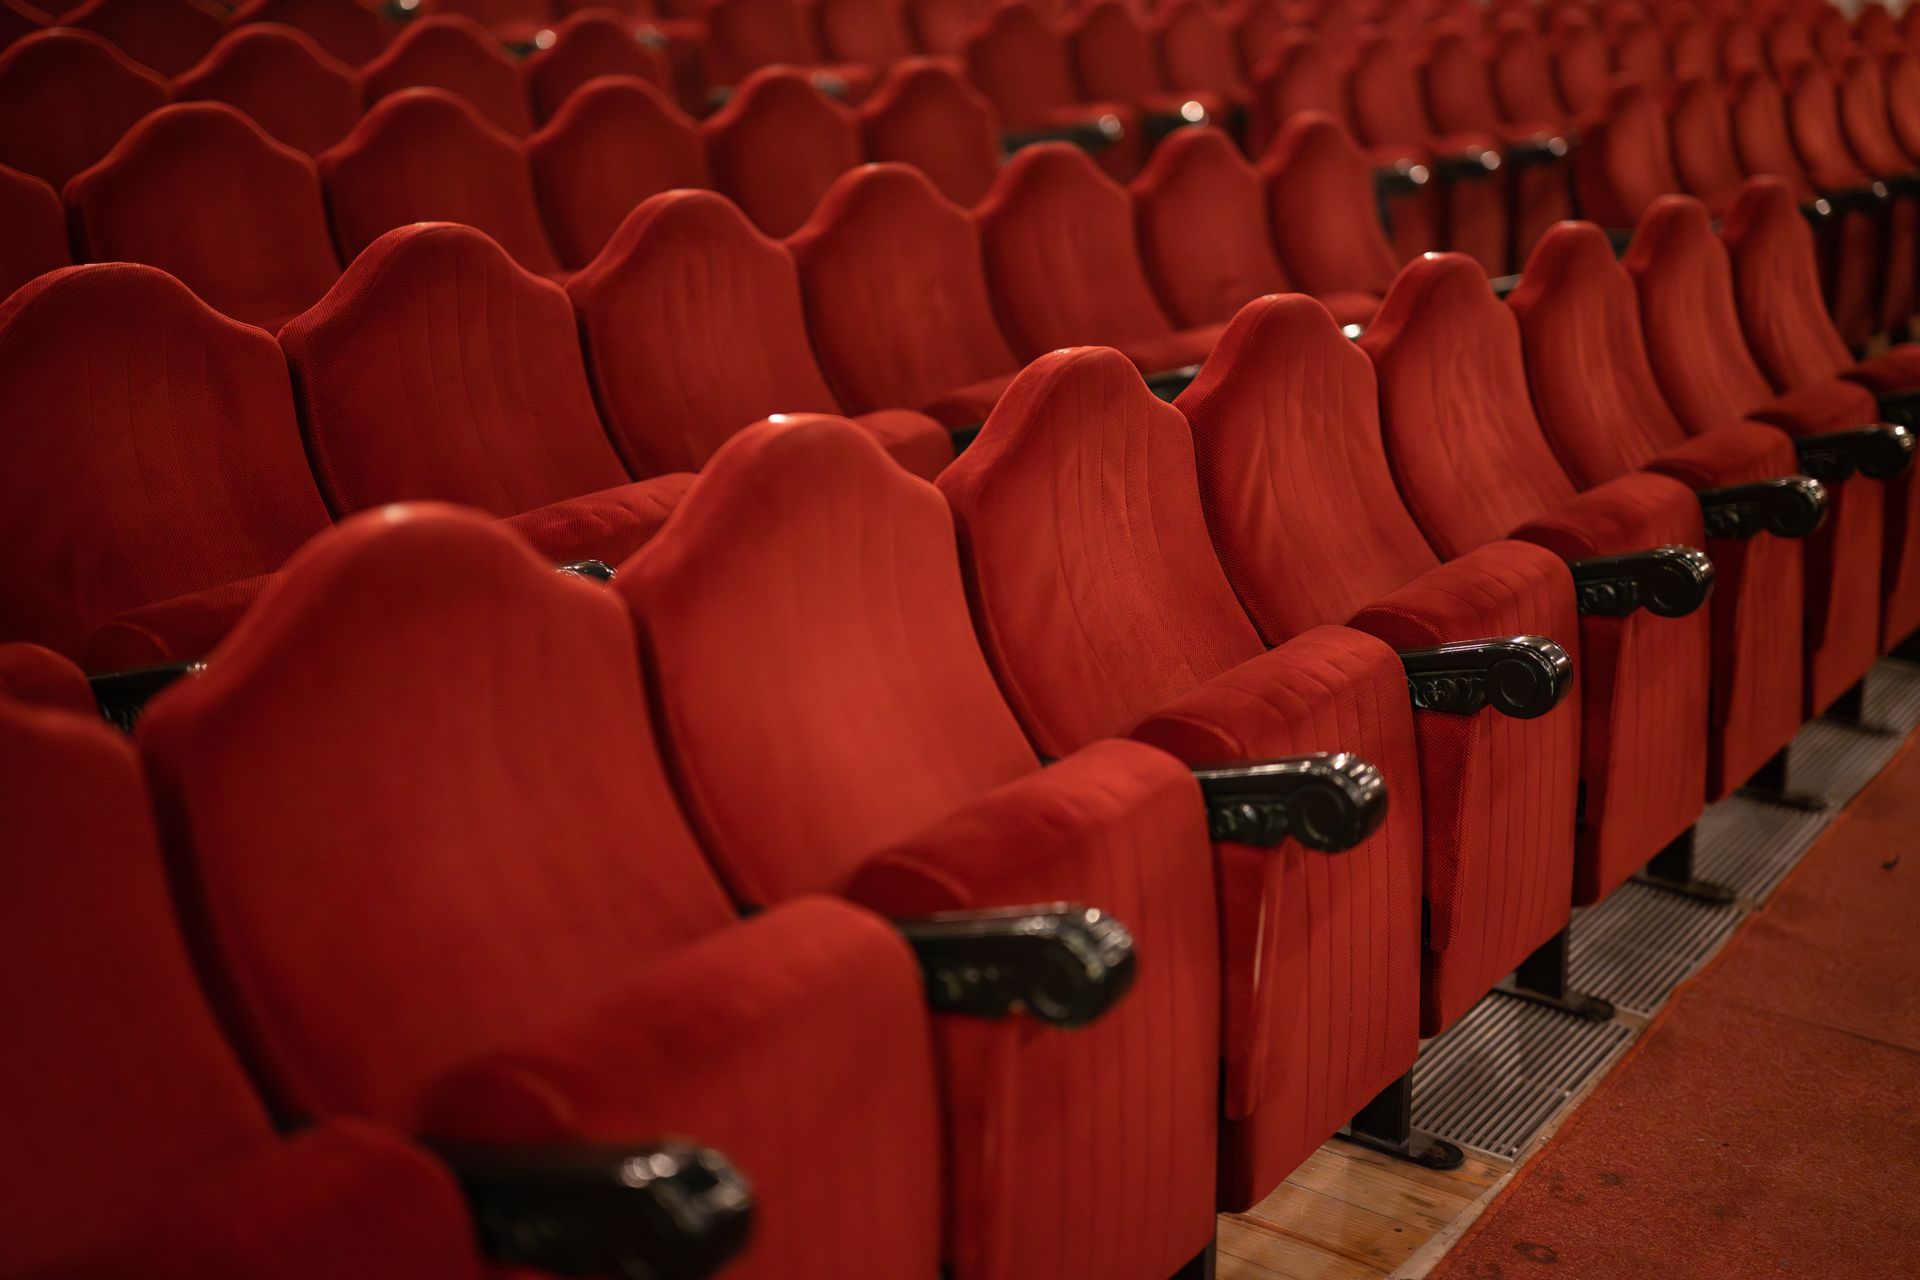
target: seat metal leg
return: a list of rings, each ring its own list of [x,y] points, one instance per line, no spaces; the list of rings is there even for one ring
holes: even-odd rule
[[[1412,1073],[1410,1069],[1360,1111],[1337,1136],[1346,1140],[1429,1169],[1446,1170],[1459,1167],[1464,1161],[1464,1153],[1457,1145],[1414,1128],[1412,1124]]]
[[[1217,1241],[1209,1244],[1205,1250],[1175,1273],[1171,1280],[1215,1280],[1218,1249]]]
[[[1893,737],[1900,736],[1896,730],[1867,721],[1864,703],[1864,678],[1840,696],[1824,714],[1824,718],[1846,726],[1855,731],[1877,736]]]
[[[1754,801],[1803,812],[1816,813],[1827,811],[1831,806],[1826,798],[1814,793],[1792,789],[1788,784],[1788,748],[1782,748],[1739,789],[1737,794]]]
[[[1738,896],[1733,889],[1723,884],[1698,878],[1694,873],[1695,831],[1690,828],[1650,860],[1639,874],[1633,876],[1634,882],[1712,905],[1725,905],[1735,902]]]
[[[1557,1009],[1591,1021],[1607,1021],[1613,1018],[1616,1009],[1610,1001],[1573,989],[1569,978],[1570,927],[1561,930],[1527,957],[1507,980],[1497,989],[1503,993],[1525,1001]]]
[[[1892,650],[1892,656],[1908,662],[1920,662],[1920,631],[1915,631]]]

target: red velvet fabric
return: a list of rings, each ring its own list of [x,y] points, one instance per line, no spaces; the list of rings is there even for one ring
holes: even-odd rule
[[[59,270],[27,284],[0,305],[0,415],[19,428],[6,434],[8,454],[0,476],[0,634],[76,655],[91,628],[123,610],[271,570],[327,520],[302,456],[284,362],[269,335],[219,316],[164,273],[148,267],[116,264]]]
[[[1598,117],[1583,127],[1574,155],[1574,181],[1581,213],[1586,218],[1610,228],[1632,227],[1649,205],[1660,196],[1683,188],[1669,149],[1668,123],[1661,104],[1640,83],[1622,80],[1608,95]]]
[[[1850,57],[1836,73],[1837,105],[1844,142],[1868,172],[1878,179],[1897,180],[1914,171],[1915,165],[1896,140],[1891,124],[1884,80],[1877,61],[1864,55]],[[1916,240],[1920,240],[1920,215],[1910,194],[1888,207],[1882,247],[1886,256],[1881,273],[1880,307],[1876,320],[1876,331],[1894,331],[1904,324],[1916,306]]]
[[[369,103],[414,86],[444,89],[472,104],[482,117],[497,128],[517,137],[531,132],[533,124],[519,67],[490,33],[467,17],[451,14],[435,14],[410,21],[384,51],[361,67]]]
[[[663,536],[625,566],[614,588],[634,605],[663,736],[683,803],[720,871],[741,901],[767,902],[836,887],[890,915],[1064,899],[1096,903],[1130,925],[1145,962],[1128,1000],[1071,1038],[1030,1024],[940,1019],[949,1142],[949,1262],[956,1277],[1164,1277],[1202,1249],[1214,1232],[1211,1189],[1218,1047],[1218,941],[1204,827],[1190,774],[1173,759],[1140,745],[1106,742],[1041,771],[973,639],[948,510],[937,492],[895,468],[863,433],[833,419],[808,418],[750,427],[720,450]]]
[[[41,30],[51,23],[51,17],[36,6],[28,3],[24,0],[0,0],[0,48]]]
[[[1745,179],[1733,135],[1725,94],[1718,79],[1692,78],[1681,81],[1667,101],[1667,120],[1674,170],[1680,181],[1680,189],[1699,198],[1716,214],[1723,214]]]
[[[1290,30],[1276,38],[1251,67],[1255,82],[1246,138],[1249,156],[1264,156],[1276,138],[1295,116],[1309,111],[1330,114],[1348,128],[1344,78],[1323,49],[1308,34]]]
[[[351,260],[387,230],[421,221],[457,221],[484,231],[528,271],[557,275],[561,266],[542,224],[527,157],[517,141],[489,125],[468,102],[442,89],[404,89],[379,100],[349,136],[318,158],[336,241],[343,259]]]
[[[1373,170],[1338,120],[1321,112],[1307,112],[1293,118],[1263,157],[1258,168],[1266,180],[1272,239],[1288,278],[1300,289],[1321,298],[1349,296],[1380,298],[1390,284],[1400,260],[1376,218],[1349,217],[1345,212],[1375,198]]]
[[[90,31],[112,43],[129,57],[164,77],[179,75],[200,60],[224,34],[222,10],[200,0],[87,0],[60,15],[60,26]]]
[[[1489,76],[1503,119],[1514,124],[1536,121],[1549,121],[1562,126],[1568,123],[1568,108],[1558,94],[1548,47],[1538,32],[1528,27],[1509,27],[1501,31],[1493,43],[1489,65]]]
[[[1319,305],[1304,297],[1259,299],[1240,313],[1196,382],[1175,401],[1192,426],[1205,516],[1228,579],[1267,642],[1289,648],[1315,627],[1347,621],[1401,649],[1520,633],[1547,635],[1578,658],[1579,633],[1571,585],[1554,555],[1515,541],[1492,544],[1441,567],[1401,504],[1381,444],[1372,369]],[[1433,714],[1416,715],[1425,825],[1424,892],[1438,926],[1423,953],[1422,1035],[1442,1030],[1567,920],[1573,864],[1579,706],[1575,702],[1532,721]]]
[[[329,55],[302,32],[275,24],[243,25],[222,40],[204,60],[172,82],[175,101],[206,100],[226,102],[252,118],[270,136],[287,146],[314,156],[344,138],[363,115],[363,91],[357,71]]]
[[[964,56],[967,79],[995,106],[1003,128],[1011,130],[1041,130],[1088,123],[1110,116],[1120,129],[1120,136],[1100,152],[1099,163],[1110,175],[1123,180],[1137,171],[1147,152],[1143,121],[1136,107],[1116,101],[1083,101],[1074,75],[1071,53],[1064,38],[1032,5],[1014,4],[991,9],[972,29],[965,42]]]
[[[359,0],[247,0],[235,9],[229,21],[234,26],[260,22],[280,23],[303,31],[335,58],[357,68],[376,57],[396,34],[395,28]]]
[[[0,643],[0,694],[24,705],[61,708],[83,715],[97,714],[97,704],[84,673],[69,659],[44,647],[24,642]]]
[[[553,42],[537,49],[524,61],[525,84],[536,115],[541,121],[551,120],[575,91],[599,77],[614,76],[635,78],[665,87],[673,82],[664,50],[642,40],[635,21],[603,8],[578,11],[553,28]]]
[[[169,100],[167,82],[90,32],[51,30],[18,40],[0,52],[0,164],[43,179],[57,189],[108,152],[133,123]]]
[[[875,69],[854,64],[827,64],[807,13],[787,0],[715,0],[703,12],[708,32],[706,57],[709,80],[715,85],[738,85],[757,69],[778,65],[840,79],[854,99],[859,99],[872,84]]]
[[[633,475],[698,469],[731,434],[769,414],[835,412],[839,409],[809,345],[797,271],[786,249],[757,232],[735,206],[716,193],[664,192],[635,209],[600,255],[569,283],[603,420]],[[859,420],[905,466],[919,474],[933,474],[952,457],[952,442],[937,422],[915,413],[880,411]]]
[[[1441,255],[1409,263],[1389,292],[1373,325],[1359,341],[1378,371],[1387,452],[1410,509],[1435,548],[1450,557],[1507,536],[1537,542],[1570,561],[1665,545],[1704,546],[1705,535],[1697,499],[1677,480],[1645,473],[1622,476],[1579,494],[1553,457],[1530,405],[1517,322],[1493,295],[1478,265],[1458,255]],[[1703,608],[1685,618],[1582,616],[1583,808],[1574,898],[1583,904],[1601,898],[1691,824],[1699,813],[1706,785],[1711,610]]]
[[[1179,130],[1157,147],[1147,166],[1132,184],[1140,257],[1160,299],[1174,323],[1187,327],[1227,322],[1246,301],[1289,288],[1269,234],[1265,186],[1227,134],[1212,128]]]
[[[1168,81],[1145,18],[1120,0],[1096,0],[1068,16],[1064,29],[1081,98],[1127,103],[1146,113],[1191,123],[1203,122],[1225,125],[1235,106],[1232,100],[1199,84],[1173,84]],[[1188,116],[1189,104],[1197,104],[1204,114],[1196,122]]]
[[[1226,17],[1202,0],[1174,0],[1158,9],[1154,35],[1166,80],[1171,86],[1205,90],[1242,104],[1251,102],[1251,90],[1240,66]]]
[[[825,56],[838,61],[884,67],[908,57],[915,51],[907,31],[904,5],[895,0],[822,0],[813,9],[815,27]]]
[[[778,239],[800,228],[836,177],[862,163],[859,117],[815,87],[806,75],[789,67],[768,67],[751,74],[702,128],[715,185],[729,196],[761,231]]]
[[[655,85],[629,77],[603,77],[576,90],[543,128],[527,139],[525,147],[546,225],[562,263],[572,271],[585,266],[602,249],[629,212],[645,199],[664,190],[712,186],[700,130]]]
[[[944,61],[931,58],[910,58],[895,65],[859,109],[867,159],[880,162],[902,162],[920,169],[942,194],[957,204],[971,207],[985,195],[1000,167],[1000,125],[992,104]]]
[[[1610,52],[1603,37],[1590,26],[1562,27],[1552,33],[1552,63],[1555,83],[1561,99],[1570,115],[1584,119],[1599,109],[1609,89],[1612,75]]]
[[[0,299],[39,274],[71,264],[63,207],[57,193],[44,180],[0,166],[0,225],[7,227],[7,234],[0,242]]]
[[[93,673],[117,672],[204,658],[260,596],[275,575],[269,572],[130,608],[95,627],[86,637],[78,658],[86,670]]]
[[[1903,318],[1913,299],[1916,208],[1913,197],[1897,197],[1879,213],[1849,212],[1830,251],[1829,305],[1834,325],[1854,343],[1861,343],[1880,330],[1879,305],[1892,304]],[[1811,181],[1822,191],[1845,191],[1865,187],[1873,180],[1843,133],[1834,82],[1819,66],[1809,63],[1785,78],[1789,128],[1795,148]]]
[[[861,412],[903,405],[927,412],[950,427],[980,423],[1020,364],[996,325],[982,264],[979,233],[968,213],[948,202],[921,173],[903,164],[867,165],[848,173],[827,193],[810,221],[787,242],[800,272],[809,334],[840,404]]]
[[[445,508],[393,508],[349,522],[305,552],[234,632],[204,676],[156,698],[138,727],[201,950],[220,979],[216,991],[271,1101],[292,1113],[372,1116],[457,1141],[627,1143],[680,1132],[724,1148],[752,1173],[760,1212],[743,1276],[929,1275],[937,1245],[934,1112],[927,1026],[913,961],[881,922],[833,904],[802,902],[739,925],[675,807],[650,730],[631,627],[621,602],[598,586],[557,575],[516,539],[479,517]],[[818,1177],[821,1164],[870,1171],[854,1182]]]

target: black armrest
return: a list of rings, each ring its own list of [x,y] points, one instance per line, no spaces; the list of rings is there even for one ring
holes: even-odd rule
[[[1376,194],[1383,196],[1408,194],[1424,186],[1431,180],[1432,174],[1426,165],[1410,159],[1403,158],[1389,165],[1380,167],[1374,171]]]
[[[1124,925],[1099,911],[1076,904],[1058,903],[1005,909],[950,913],[893,922],[919,958],[931,1005],[940,1010],[1001,1019],[1022,1009],[1050,1025],[1072,1028],[1092,1022],[1114,1005],[1132,986],[1135,968],[1132,936]]]
[[[1003,152],[1008,155],[1027,146],[1048,142],[1068,142],[1090,152],[1097,152],[1113,145],[1125,136],[1124,124],[1115,116],[1108,114],[1098,118],[1055,128],[1007,131],[1002,134],[1001,143]]]
[[[1741,540],[1755,535],[1763,529],[1782,538],[1806,538],[1823,523],[1830,502],[1826,488],[1817,479],[1803,474],[1697,492],[1709,536]]]
[[[1817,196],[1813,199],[1801,205],[1800,210],[1804,218],[1818,228],[1830,221],[1839,211],[1833,202],[1823,196]]]
[[[718,1152],[679,1142],[644,1147],[616,1148],[577,1145],[529,1148],[442,1146],[435,1150],[463,1185],[485,1254],[493,1261],[568,1276],[612,1276],[627,1280],[700,1280],[718,1272],[744,1245],[751,1229],[752,1197],[747,1183]]]
[[[1452,643],[1432,649],[1401,652],[1400,656],[1407,675],[1414,705],[1425,710],[1455,714],[1473,714],[1488,707],[1513,718],[1534,719],[1555,708],[1569,692],[1573,677],[1573,661],[1563,648],[1545,637],[1521,635],[1477,641]]]
[[[206,665],[201,661],[173,663],[88,677],[90,686],[103,718],[122,730],[130,733],[146,704],[154,695],[181,678],[199,673]]]
[[[1854,210],[1869,212],[1876,211],[1892,199],[1891,192],[1885,183],[1875,180],[1865,185],[1824,192],[1825,196],[1838,212]]]
[[[1203,104],[1196,100],[1189,99],[1181,104],[1177,110],[1151,113],[1143,119],[1143,127],[1150,143],[1164,138],[1178,129],[1220,123],[1213,120]]]
[[[1833,483],[1843,480],[1857,471],[1871,479],[1887,480],[1901,474],[1910,465],[1915,447],[1914,434],[1907,428],[1895,423],[1879,423],[1866,426],[1800,438],[1795,441],[1800,461],[1806,473],[1826,483]]]
[[[1920,174],[1911,172],[1881,179],[1894,196],[1909,197],[1920,195]]]
[[[1912,430],[1920,426],[1920,391],[1898,391],[1878,394],[1879,410],[1884,420]]]
[[[1517,167],[1555,163],[1564,159],[1569,155],[1573,144],[1569,137],[1549,134],[1532,136],[1509,144],[1506,153],[1508,161]]]
[[[1377,830],[1387,811],[1388,795],[1384,781],[1375,765],[1346,753],[1321,753],[1290,758],[1194,770],[1206,801],[1212,838],[1271,848],[1291,836],[1311,849],[1333,853],[1349,850]]]
[[[1681,546],[1663,546],[1632,553],[1600,557],[1569,563],[1576,586],[1580,613],[1604,616],[1626,616],[1643,607],[1661,617],[1681,617],[1691,614],[1705,602],[1714,580],[1714,565],[1702,550]]]
[[[1499,152],[1488,148],[1472,147],[1460,152],[1436,158],[1434,165],[1435,172],[1442,181],[1450,182],[1487,180],[1501,168],[1502,160]]]
[[[584,578],[603,583],[612,582],[617,575],[614,567],[599,559],[587,559],[558,565],[556,570],[561,573]]]
[[[1170,402],[1197,378],[1202,368],[1198,363],[1173,369],[1146,374],[1144,380],[1149,390],[1158,398]]]

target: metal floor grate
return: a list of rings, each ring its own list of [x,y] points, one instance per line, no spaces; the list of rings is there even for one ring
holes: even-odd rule
[[[1920,721],[1920,664],[1884,658],[1868,677],[1865,701],[1868,722],[1888,732],[1867,732],[1825,719],[1804,726],[1790,750],[1790,785],[1826,797],[1832,808],[1811,814],[1735,796],[1709,808],[1697,826],[1696,869],[1701,876],[1730,885],[1742,896],[1739,904],[1714,907],[1634,883],[1624,886],[1596,907],[1579,914],[1572,929],[1571,974],[1576,988],[1611,1000],[1625,1013],[1645,1018],[1657,1010],[1676,987],[1709,959],[1752,907],[1764,901],[1838,813],[1888,762]],[[1496,993],[1485,998],[1461,1022],[1423,1047],[1414,1078],[1414,1123],[1439,1136],[1504,1159],[1515,1159],[1637,1032],[1636,1023],[1593,1023]]]

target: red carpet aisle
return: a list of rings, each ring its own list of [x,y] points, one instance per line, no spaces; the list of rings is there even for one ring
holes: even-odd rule
[[[1760,1276],[1890,1278],[1920,1275],[1920,753],[1909,746],[1833,827],[1715,963],[1676,996],[1645,1036],[1432,1275],[1447,1280],[1521,1280],[1525,1278],[1743,1280]]]

